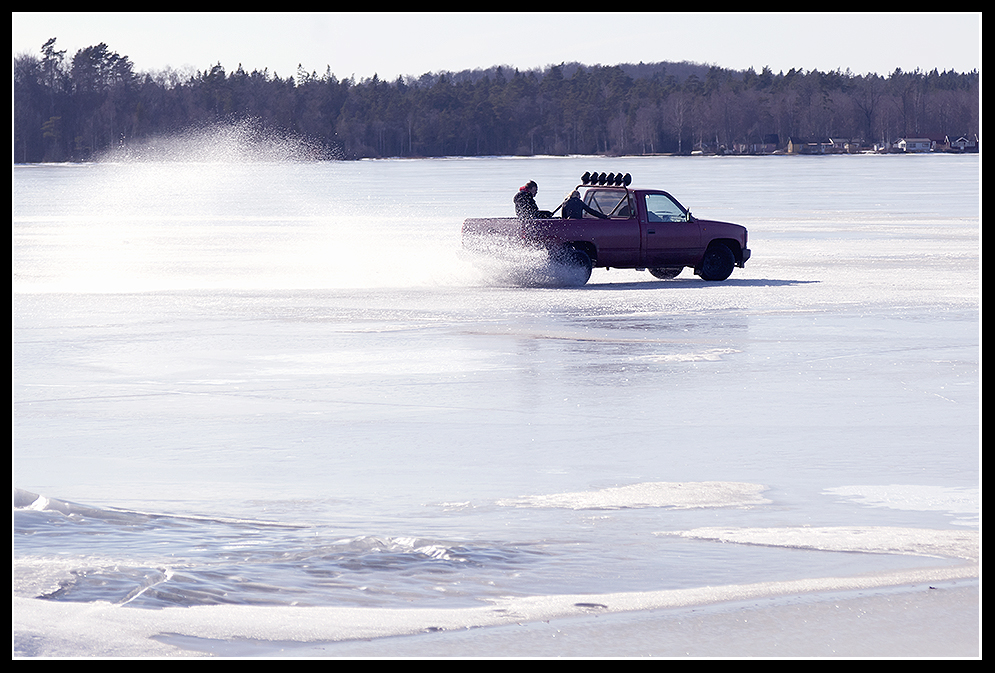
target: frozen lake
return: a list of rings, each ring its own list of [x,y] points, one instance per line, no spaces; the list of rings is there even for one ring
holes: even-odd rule
[[[548,158],[272,163],[227,155],[212,163],[131,162],[13,167],[13,459],[14,511],[14,629],[17,654],[188,653],[209,643],[311,643],[499,624],[608,611],[701,605],[753,596],[728,587],[764,585],[763,595],[880,588],[909,582],[974,582],[979,528],[980,231],[978,156]],[[596,269],[585,288],[519,288],[459,256],[459,228],[464,217],[512,215],[511,197],[529,178],[539,182],[538,206],[554,209],[586,170],[629,172],[637,185],[667,189],[700,217],[746,225],[753,258],[723,283],[704,283],[689,271],[663,282],[646,272]],[[89,606],[103,610],[72,636],[57,625]]]

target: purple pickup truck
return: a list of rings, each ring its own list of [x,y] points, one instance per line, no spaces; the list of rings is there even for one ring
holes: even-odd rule
[[[578,219],[549,218],[524,221],[514,217],[466,219],[462,229],[463,248],[466,252],[487,255],[513,256],[522,252],[547,250],[550,259],[572,268],[581,284],[587,283],[593,267],[648,269],[653,276],[662,279],[674,278],[687,266],[704,280],[721,281],[729,277],[735,266],[743,268],[751,253],[747,246],[747,229],[739,225],[696,218],[670,194],[662,190],[630,188],[631,176],[626,174],[585,173],[578,188],[587,207],[606,215],[606,220],[586,212]]]

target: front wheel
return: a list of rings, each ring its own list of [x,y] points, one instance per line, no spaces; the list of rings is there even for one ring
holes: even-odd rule
[[[698,275],[703,279],[707,281],[722,281],[727,279],[732,273],[735,263],[735,258],[732,251],[725,245],[717,243],[709,247],[706,251],[701,263],[701,267],[698,271]]]

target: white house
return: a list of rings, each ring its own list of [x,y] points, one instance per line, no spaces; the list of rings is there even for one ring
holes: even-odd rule
[[[927,138],[903,138],[895,143],[895,147],[901,151],[906,152],[929,152],[932,148],[932,141]]]

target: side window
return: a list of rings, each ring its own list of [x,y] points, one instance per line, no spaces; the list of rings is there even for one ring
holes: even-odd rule
[[[626,218],[631,218],[636,216],[636,211],[633,198],[631,194],[627,194],[627,196],[616,208],[612,216]]]
[[[667,196],[663,194],[647,194],[645,197],[645,203],[647,214],[648,222],[680,222],[688,220],[686,214],[680,206]]]

